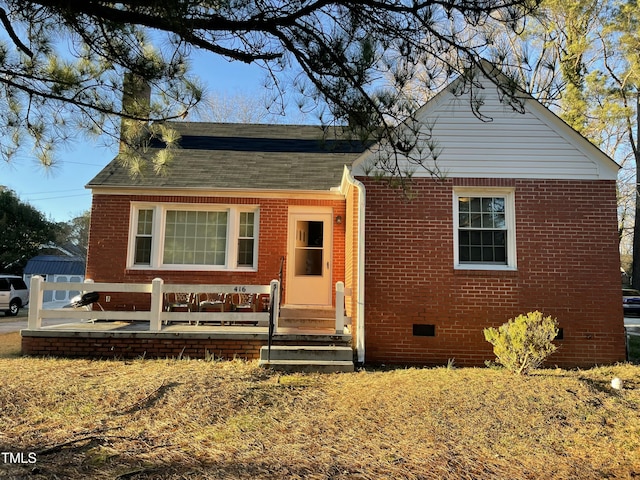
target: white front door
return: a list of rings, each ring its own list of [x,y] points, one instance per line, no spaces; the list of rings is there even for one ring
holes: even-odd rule
[[[332,302],[331,280],[332,222],[332,210],[325,212],[313,212],[309,213],[301,212],[289,213],[289,240],[287,270],[287,279],[285,299],[287,305],[303,305],[330,306]]]

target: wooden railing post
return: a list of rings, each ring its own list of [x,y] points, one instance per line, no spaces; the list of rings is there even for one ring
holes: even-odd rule
[[[161,329],[161,318],[163,307],[163,279],[159,278],[154,278],[152,281],[151,302],[150,315],[150,324],[149,331],[154,332],[159,332]]]
[[[336,282],[336,305],[335,322],[335,326],[336,334],[344,334],[344,326],[345,296],[345,287],[343,281]]]
[[[42,318],[40,313],[42,308],[43,300],[43,290],[42,285],[43,281],[43,277],[38,275],[31,276],[30,285],[29,301],[28,324],[28,329],[32,330],[41,328],[42,324]]]

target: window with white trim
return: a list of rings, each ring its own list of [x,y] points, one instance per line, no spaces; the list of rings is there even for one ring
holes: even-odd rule
[[[153,209],[139,209],[137,212],[135,244],[134,260],[134,264],[139,265],[149,265],[151,260],[152,231],[153,223]]]
[[[454,255],[455,267],[461,269],[516,269],[515,229],[514,198],[512,189],[464,189],[455,189],[454,196]]]
[[[254,234],[255,214],[254,212],[241,212],[240,217],[238,241],[238,266],[253,266],[255,242]]]
[[[257,208],[249,209],[245,206],[207,206],[164,204],[154,205],[134,204],[132,208],[132,223],[129,248],[129,268],[150,268],[159,269],[166,268],[194,270],[214,269],[218,270],[253,269],[257,268],[257,232],[258,212]]]

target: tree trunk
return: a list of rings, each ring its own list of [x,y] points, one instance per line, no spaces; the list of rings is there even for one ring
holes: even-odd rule
[[[633,133],[630,131],[631,144],[633,151],[636,167],[635,194],[635,212],[633,238],[633,251],[632,272],[631,283],[634,288],[640,288],[640,192],[639,188],[640,184],[640,152],[637,141],[633,141]],[[636,98],[636,128],[640,127],[640,98],[637,93]]]
[[[634,231],[633,232],[633,250],[632,273],[631,283],[634,288],[640,288],[640,221],[639,223],[640,215],[640,194],[638,190],[638,183],[636,179],[635,206]],[[636,159],[636,178],[640,178],[640,170],[638,167],[638,159]]]

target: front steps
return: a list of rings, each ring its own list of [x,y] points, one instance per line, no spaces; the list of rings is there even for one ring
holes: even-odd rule
[[[313,330],[330,330],[335,329],[335,309],[331,308],[313,307],[295,307],[283,306],[280,310],[278,325],[279,328],[293,328]]]
[[[353,351],[350,345],[351,335],[336,335],[335,324],[335,309],[331,307],[297,306],[284,306],[280,309],[278,323],[278,333],[274,336],[270,357],[268,347],[261,347],[259,365],[279,371],[296,372],[318,372],[324,373],[354,372]],[[295,340],[286,338],[289,333]]]
[[[332,345],[322,346],[306,346],[272,345],[270,357],[266,346],[261,348],[259,366],[280,371],[295,372],[316,372],[323,373],[354,372],[353,353],[352,347],[346,346],[336,346]]]

